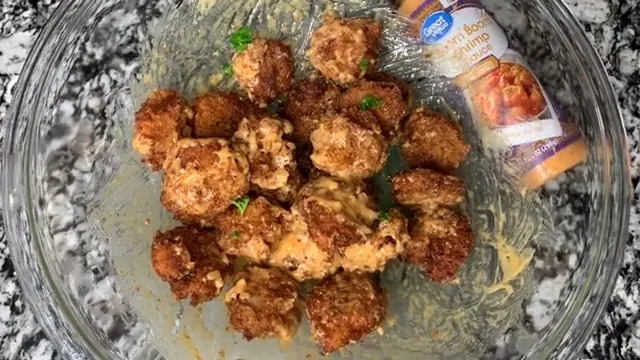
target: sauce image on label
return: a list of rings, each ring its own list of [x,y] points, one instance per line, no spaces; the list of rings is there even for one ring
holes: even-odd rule
[[[503,30],[477,0],[405,0],[400,2],[399,13],[410,18],[415,25],[413,31],[427,46],[427,55],[439,74],[449,79],[462,90],[485,144],[506,154],[507,164],[520,175],[525,188],[533,190],[586,160],[588,156],[588,149],[577,127],[561,118],[538,80],[528,67],[520,54],[510,48],[508,40]]]

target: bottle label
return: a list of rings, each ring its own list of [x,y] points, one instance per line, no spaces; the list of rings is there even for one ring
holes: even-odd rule
[[[538,167],[557,154],[581,140],[581,135],[578,129],[575,125],[564,122],[561,122],[564,132],[562,136],[544,141],[512,147],[506,155],[506,160],[511,164],[516,165],[515,167],[522,175]]]

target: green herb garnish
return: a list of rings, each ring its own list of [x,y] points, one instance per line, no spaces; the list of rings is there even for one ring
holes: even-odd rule
[[[232,65],[228,64],[223,67],[223,71],[222,71],[225,76],[232,76],[233,74],[233,70]]]
[[[250,202],[250,198],[249,196],[245,196],[233,202],[236,207],[241,215],[242,217],[245,213],[247,209]]]
[[[372,109],[376,109],[382,106],[383,102],[382,100],[376,97],[371,95],[366,95],[363,99],[360,106],[361,110],[365,111],[366,110]]]
[[[234,48],[236,52],[240,52],[245,51],[248,47],[248,45],[252,43],[254,39],[253,40],[253,35],[250,28],[246,27],[242,27],[231,35],[230,43]]]
[[[241,234],[239,231],[233,231],[232,233],[232,237],[237,240],[238,239],[240,238]]]
[[[368,59],[363,59],[359,64],[361,70],[363,74],[367,74],[369,70],[370,63]]]
[[[379,213],[378,220],[383,221],[389,221],[390,219],[390,215],[388,210],[384,210]]]

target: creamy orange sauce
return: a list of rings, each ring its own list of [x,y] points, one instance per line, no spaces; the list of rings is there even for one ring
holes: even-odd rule
[[[403,2],[402,0],[400,7],[398,8],[398,12],[403,15],[405,16],[409,16],[410,15],[422,5],[425,1],[423,0],[404,0]]]
[[[282,240],[279,245],[271,255],[269,263],[274,266],[289,270],[290,274],[298,281],[303,281],[311,279],[321,279],[334,273],[339,269],[339,264],[325,252],[320,249],[310,238],[307,226],[294,209],[292,210],[294,217],[291,230]]]
[[[245,279],[240,279],[229,291],[225,296],[225,302],[228,303],[236,299],[247,299],[249,296],[247,292],[246,293],[247,283]]]
[[[400,218],[395,213],[390,220],[380,223],[376,232],[372,239],[364,243],[351,245],[345,250],[344,255],[341,260],[341,264],[346,271],[364,271],[369,272],[382,271],[390,260],[397,258],[404,250],[404,244],[410,240],[407,230],[404,218]],[[395,241],[387,243],[389,238]]]
[[[561,174],[567,171],[576,165],[587,161],[589,155],[589,151],[585,140],[579,140],[557,153],[546,161],[529,172],[524,176],[523,181],[526,189],[535,190],[551,179],[555,178]]]
[[[347,247],[342,257],[341,264],[346,271],[360,271],[373,272],[383,270],[388,261],[395,258],[400,254],[397,248],[391,245],[381,246],[376,242],[370,241],[360,244],[355,244]]]
[[[193,342],[190,335],[189,334],[185,332],[180,338],[180,339],[184,344],[186,349],[191,353],[192,359],[197,360],[202,360],[203,358],[199,352],[198,349]]]
[[[250,236],[250,239],[239,244],[237,239],[233,238],[231,234],[226,234],[219,240],[219,244],[224,251],[229,255],[245,257],[254,260],[252,261],[263,262],[268,258],[270,251],[269,246],[264,242],[260,236],[252,234],[243,234],[240,236]]]
[[[216,271],[210,272],[206,275],[206,280],[215,282],[214,283],[219,292],[224,286],[224,281],[219,271],[217,269]]]
[[[529,266],[533,260],[534,256],[534,251],[530,249],[524,252],[521,252],[509,245],[503,237],[499,237],[495,245],[499,260],[501,271],[502,269],[502,279],[494,284],[484,289],[487,294],[491,294],[503,290],[509,295],[513,294],[514,290],[511,283],[519,278],[522,274]]]
[[[327,207],[338,213],[344,213],[356,222],[362,222],[366,225],[363,229],[364,233],[371,233],[370,227],[378,219],[378,212],[373,209],[373,203],[371,198],[363,192],[358,191],[354,193],[350,191],[341,190],[340,184],[335,180],[328,178],[320,178],[312,184],[314,190],[312,198]]]
[[[246,154],[250,161],[255,161],[263,158],[265,154],[268,155],[270,164],[268,164],[271,171],[267,174],[262,173],[258,176],[254,174],[251,180],[253,183],[264,189],[271,190],[277,190],[286,187],[290,177],[290,173],[285,167],[294,163],[295,159],[294,155],[295,145],[284,140],[284,134],[290,134],[293,130],[293,126],[287,121],[283,121],[276,119],[267,117],[260,119],[258,129],[252,128],[252,120],[244,118],[241,122],[239,128],[234,135],[234,139],[241,140],[238,144],[238,149]]]

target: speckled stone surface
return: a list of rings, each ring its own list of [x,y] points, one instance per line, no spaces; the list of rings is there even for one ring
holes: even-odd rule
[[[632,158],[633,175],[635,194],[633,205],[629,241],[623,269],[619,275],[614,294],[599,325],[581,357],[585,359],[640,359],[640,185],[638,180],[640,175],[640,70],[640,0],[567,0],[602,57],[618,96],[625,120]],[[0,359],[58,359],[57,352],[40,329],[22,295],[7,248],[1,218],[0,220]],[[0,123],[0,145],[4,134],[4,120],[14,87],[25,59],[38,33],[58,2],[54,0],[0,0]]]

